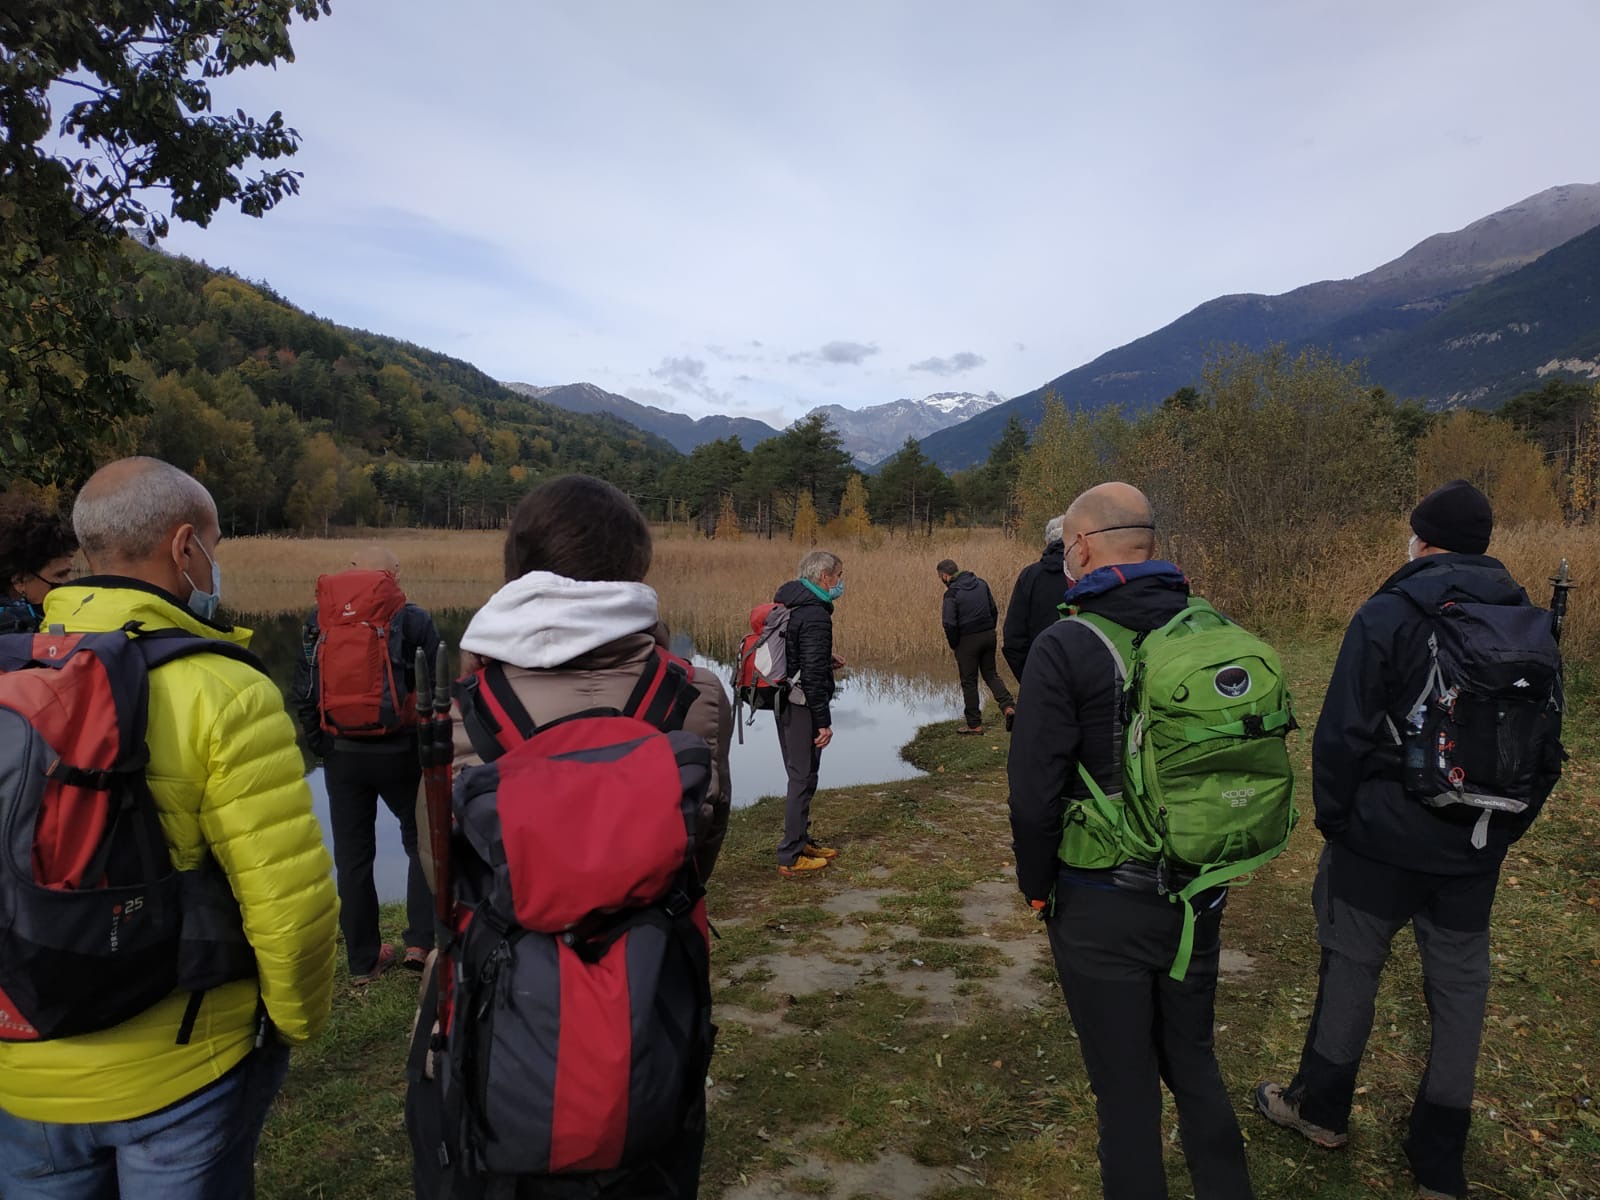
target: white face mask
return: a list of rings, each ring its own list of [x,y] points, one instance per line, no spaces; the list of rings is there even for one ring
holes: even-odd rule
[[[211,568],[211,592],[205,592],[200,590],[185,570],[184,577],[193,589],[187,603],[188,608],[204,620],[210,621],[215,615],[220,601],[221,589],[221,576],[220,565],[196,538],[195,544],[206,558]]]
[[[1408,540],[1407,549],[1407,562],[1414,562],[1418,556],[1419,538],[1414,532]]]
[[[1069,563],[1071,554],[1077,543],[1077,538],[1067,543],[1063,553],[1063,573],[1070,586],[1075,586],[1079,578],[1073,573]]]

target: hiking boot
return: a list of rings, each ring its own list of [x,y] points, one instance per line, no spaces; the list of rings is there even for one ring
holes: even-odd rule
[[[406,949],[402,964],[405,969],[420,973],[425,970],[429,951],[419,947],[411,946]]]
[[[1466,1200],[1465,1196],[1432,1188],[1419,1183],[1416,1192],[1417,1200]]]
[[[957,729],[957,735],[982,735],[985,731],[981,724],[976,726],[964,726]]]
[[[807,840],[802,853],[807,857],[818,858],[830,861],[838,856],[838,849]]]
[[[380,947],[377,961],[367,973],[352,975],[350,982],[356,986],[364,986],[373,983],[396,964],[397,958],[392,945],[383,942]]]
[[[802,854],[796,858],[794,863],[786,866],[781,864],[778,869],[781,876],[787,878],[797,877],[823,869],[828,865],[828,858],[818,857]]]
[[[1311,1123],[1300,1116],[1297,1103],[1292,1103],[1286,1098],[1284,1086],[1275,1083],[1261,1082],[1255,1092],[1256,1107],[1262,1115],[1277,1125],[1296,1131],[1318,1146],[1328,1149],[1342,1148],[1348,1140],[1348,1134],[1333,1131]]]

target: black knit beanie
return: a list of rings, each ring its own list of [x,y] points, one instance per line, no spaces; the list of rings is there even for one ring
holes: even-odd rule
[[[1442,550],[1470,554],[1485,554],[1491,538],[1493,519],[1491,506],[1486,496],[1466,480],[1458,479],[1445,484],[1424,497],[1411,512],[1410,524],[1413,531],[1421,540]]]

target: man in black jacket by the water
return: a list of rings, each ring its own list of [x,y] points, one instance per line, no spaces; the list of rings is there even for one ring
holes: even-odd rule
[[[1045,547],[1039,560],[1024,567],[1018,576],[1009,601],[1002,632],[1002,653],[1015,678],[1021,683],[1029,651],[1035,639],[1044,631],[1060,619],[1059,608],[1067,587],[1063,572],[1062,517],[1058,516],[1047,522],[1044,533]]]
[[[1371,1029],[1379,978],[1395,935],[1408,923],[1414,926],[1431,1026],[1428,1060],[1411,1114],[1405,1149],[1422,1198],[1448,1200],[1468,1194],[1463,1160],[1490,975],[1489,924],[1499,871],[1509,846],[1527,830],[1560,774],[1559,750],[1551,747],[1535,801],[1522,813],[1426,806],[1401,783],[1399,735],[1429,684],[1431,613],[1447,601],[1520,606],[1530,601],[1501,563],[1486,554],[1492,530],[1490,502],[1474,487],[1459,479],[1426,496],[1412,513],[1409,559],[1354,616],[1336,662],[1313,741],[1313,778],[1316,825],[1326,839],[1312,896],[1322,952],[1318,994],[1297,1073],[1291,1084],[1263,1083],[1257,1088],[1257,1106],[1266,1117],[1329,1149],[1345,1145],[1359,1064]]]
[[[1108,646],[1087,623],[1059,620],[1037,637],[1029,653],[1009,756],[1010,813],[1019,888],[1045,919],[1053,955],[1097,1106],[1103,1195],[1109,1200],[1163,1200],[1168,1194],[1164,1175],[1161,1084],[1164,1080],[1176,1101],[1180,1137],[1197,1200],[1248,1200],[1252,1196],[1240,1130],[1213,1051],[1213,1015],[1225,889],[1198,894],[1192,961],[1182,982],[1168,974],[1180,941],[1184,913],[1159,888],[1155,864],[1132,860],[1102,871],[1071,868],[1057,859],[1066,800],[1087,796],[1080,763],[1107,794],[1122,792],[1121,683]],[[1064,558],[1069,602],[1134,631],[1157,630],[1186,606],[1190,588],[1172,563],[1154,559],[1154,520],[1148,500],[1131,485],[1107,482],[1078,496],[1064,518]],[[1174,889],[1188,880],[1168,878]]]
[[[829,552],[820,550],[809,552],[799,563],[798,578],[781,586],[773,599],[791,610],[785,641],[789,686],[779,698],[775,713],[777,730],[787,775],[784,834],[778,848],[779,873],[787,878],[823,869],[838,851],[813,839],[810,828],[810,805],[817,786],[821,754],[832,738],[831,702],[835,689],[834,671],[844,667],[844,660],[833,652],[832,616],[834,603],[844,594],[844,568],[841,558]]]
[[[1007,719],[1008,727],[1014,712],[1013,697],[996,668],[996,626],[998,610],[987,583],[970,571],[962,571],[953,560],[945,559],[937,565],[938,576],[946,588],[942,606],[942,624],[947,641],[956,658],[965,706],[965,733],[982,734],[981,697],[978,685],[980,674]]]

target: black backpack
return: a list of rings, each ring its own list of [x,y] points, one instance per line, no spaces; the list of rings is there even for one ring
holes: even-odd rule
[[[1430,664],[1424,687],[1406,711],[1405,730],[1391,730],[1401,749],[1401,780],[1409,795],[1433,809],[1478,810],[1471,844],[1480,849],[1487,845],[1487,826],[1493,812],[1520,813],[1539,808],[1560,774],[1564,753],[1560,741],[1563,695],[1561,659],[1548,612],[1530,604],[1508,605],[1449,600],[1435,606],[1422,605],[1402,587],[1394,588],[1428,615]]]

